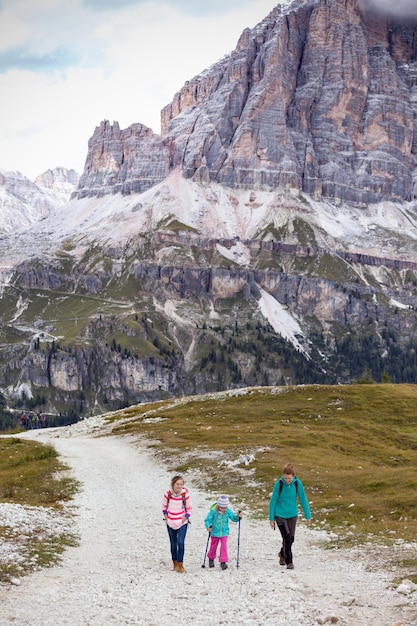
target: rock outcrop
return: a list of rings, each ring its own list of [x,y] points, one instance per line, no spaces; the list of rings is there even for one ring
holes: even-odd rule
[[[73,197],[99,196],[111,193],[120,193],[125,194],[140,193],[152,187],[166,178],[172,168],[173,162],[173,146],[170,139],[164,139],[142,124],[134,124],[122,131],[116,121],[112,126],[108,121],[104,121],[96,129],[88,144],[88,151],[84,171],[80,181],[78,191],[74,193]]]
[[[39,186],[49,189],[62,197],[62,204],[67,203],[72,193],[79,183],[80,175],[73,169],[69,169],[62,167],[56,167],[56,168],[47,170],[47,171],[40,175],[35,179],[35,183]]]

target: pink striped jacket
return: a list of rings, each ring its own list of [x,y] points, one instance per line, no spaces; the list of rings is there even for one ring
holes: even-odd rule
[[[176,495],[170,490],[168,490],[164,493],[162,501],[162,512],[169,526],[174,529],[177,529],[188,522],[192,511],[192,506],[190,496],[187,489],[183,488],[180,494]]]

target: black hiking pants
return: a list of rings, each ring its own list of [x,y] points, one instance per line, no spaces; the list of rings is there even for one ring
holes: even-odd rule
[[[285,559],[287,565],[293,562],[292,548],[292,544],[294,543],[297,518],[298,517],[294,517],[286,519],[277,517],[275,520],[282,537],[283,542],[282,547],[280,553]]]

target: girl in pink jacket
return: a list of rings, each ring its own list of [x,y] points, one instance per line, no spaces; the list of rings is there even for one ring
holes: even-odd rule
[[[178,572],[183,573],[186,571],[183,566],[185,538],[192,509],[191,500],[188,491],[184,486],[184,481],[181,475],[175,475],[171,481],[171,488],[164,493],[162,501],[162,513],[167,524],[167,528],[170,541],[170,545],[173,564],[173,569]]]

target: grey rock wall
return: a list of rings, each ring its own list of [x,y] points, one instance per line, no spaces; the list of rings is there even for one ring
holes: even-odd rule
[[[187,83],[162,113],[163,134],[176,142],[184,175],[206,182],[210,180],[233,186],[276,188],[281,187],[304,191],[316,198],[323,197],[363,205],[385,199],[409,200],[415,198],[417,93],[416,88],[417,56],[417,18],[396,22],[395,18],[369,13],[358,0],[319,0],[314,3],[299,3],[298,8],[287,11],[277,7],[256,29],[244,31],[235,51],[204,74]]]
[[[82,198],[88,196],[99,196],[111,193],[118,193],[127,194],[143,192],[164,180],[172,168],[173,154],[173,147],[170,139],[164,139],[142,124],[135,124],[122,131],[116,121],[112,126],[108,121],[104,121],[96,129],[88,144],[88,152],[84,170],[79,183],[78,189],[71,197],[76,198]]]

